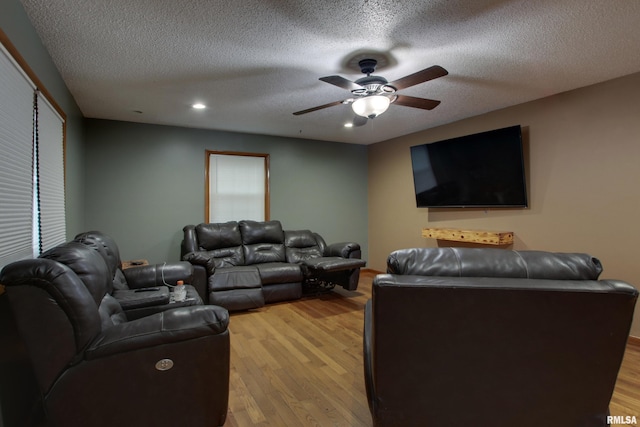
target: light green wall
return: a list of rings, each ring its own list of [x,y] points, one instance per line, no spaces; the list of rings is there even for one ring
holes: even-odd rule
[[[204,221],[204,149],[263,152],[271,154],[271,219],[279,219],[287,229],[308,228],[321,233],[328,243],[347,240],[360,242],[365,258],[367,251],[367,154],[365,147],[345,144],[158,126],[84,119],[18,0],[0,0],[0,27],[30,66],[67,115],[66,185],[67,235],[70,239],[82,230],[99,229],[114,235],[124,258],[144,257],[155,263],[178,259],[182,226]],[[85,137],[85,122],[90,131]]]
[[[86,229],[97,229],[113,236],[118,243],[123,259],[147,258],[152,263],[178,260],[183,226],[204,222],[205,176],[205,150],[265,153],[270,154],[270,173],[271,219],[281,220],[284,229],[310,229],[321,234],[327,242],[354,241],[361,245],[365,260],[367,255],[367,150],[365,146],[308,140],[103,120],[89,119],[86,123]]]
[[[19,0],[0,0],[0,27],[36,75],[66,114],[66,156],[65,160],[67,237],[71,237],[84,229],[84,152],[83,117],[76,103],[67,88],[48,53],[31,24]]]

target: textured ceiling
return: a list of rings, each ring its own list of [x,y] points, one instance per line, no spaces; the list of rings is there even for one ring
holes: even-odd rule
[[[446,123],[640,71],[640,0],[332,0],[256,0],[252,1],[186,0],[21,0],[26,11],[85,117],[296,137],[363,144],[368,144],[419,131]],[[337,74],[354,81],[362,76],[350,60],[368,51],[386,59],[386,63],[375,72],[391,81],[436,64],[450,71],[447,76],[401,90],[400,94],[443,101],[431,112],[392,104],[387,112],[361,127],[344,128],[354,116],[349,105],[340,105],[296,117],[292,112],[348,98],[350,92],[317,79]],[[209,106],[202,111],[189,108],[196,100]]]

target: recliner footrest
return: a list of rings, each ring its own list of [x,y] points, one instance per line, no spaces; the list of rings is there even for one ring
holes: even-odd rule
[[[253,309],[263,307],[265,304],[263,293],[261,288],[259,289],[239,289],[229,290],[210,292],[209,297],[209,303],[215,305],[223,307],[230,311],[239,311]]]
[[[236,266],[231,268],[222,268],[216,269],[215,273],[208,279],[209,293],[209,303],[222,306],[231,311],[252,309],[261,307],[265,305],[260,276],[258,270],[255,266]]]
[[[313,258],[302,261],[302,263],[310,272],[317,273],[331,272],[344,270],[348,270],[360,268],[366,266],[366,261],[361,259],[353,258],[329,257],[321,257],[319,258]]]

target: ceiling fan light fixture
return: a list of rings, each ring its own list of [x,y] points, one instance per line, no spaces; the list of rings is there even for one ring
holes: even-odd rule
[[[385,112],[389,108],[390,100],[388,97],[380,95],[373,95],[360,98],[353,102],[352,107],[354,113],[360,116],[372,119]]]

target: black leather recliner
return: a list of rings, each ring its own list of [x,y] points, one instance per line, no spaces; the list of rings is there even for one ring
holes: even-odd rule
[[[78,234],[74,240],[96,249],[103,257],[109,269],[112,279],[113,286],[108,290],[118,301],[130,320],[142,317],[168,309],[184,306],[199,305],[203,304],[201,295],[196,288],[190,284],[193,280],[193,266],[185,261],[152,265],[136,266],[123,270],[119,249],[114,239],[99,231],[89,231]],[[185,282],[186,297],[184,301],[177,302],[172,300],[172,286],[176,285],[179,280]],[[46,257],[50,255],[46,253],[40,257]]]
[[[301,265],[305,281],[310,284],[315,283],[327,284],[331,287],[338,285],[349,291],[355,291],[358,285],[360,270],[367,263],[361,258],[361,252],[359,244],[352,242],[343,242],[327,245],[325,241],[320,235],[309,230],[287,230],[284,232],[285,238],[286,258],[287,262]]]
[[[607,427],[608,407],[625,350],[638,293],[630,284],[614,280],[597,280],[602,268],[598,260],[586,254],[562,254],[533,251],[513,251],[500,249],[451,248],[418,248],[395,251],[388,258],[387,273],[374,277],[372,296],[365,308],[364,343],[365,384],[374,426],[462,426],[523,427],[558,426]]]
[[[107,292],[111,279],[108,267],[98,251],[78,242],[71,242],[53,249],[52,259],[42,258],[19,261],[5,266],[0,274],[0,282],[5,286],[21,337],[25,344],[39,387],[48,425],[60,427],[93,427],[125,425],[174,427],[179,425],[209,427],[224,424],[228,407],[230,351],[227,310],[221,307],[199,305],[168,310],[132,321],[128,321],[118,302]]]

